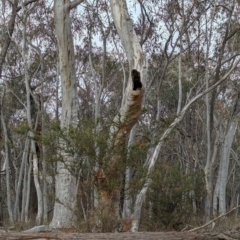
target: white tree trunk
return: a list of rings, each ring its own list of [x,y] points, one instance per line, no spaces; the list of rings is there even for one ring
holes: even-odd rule
[[[24,220],[25,222],[29,222],[29,217],[28,215],[29,211],[30,195],[31,180],[32,166],[32,153],[30,153],[29,157],[29,161],[27,174],[27,178],[26,195],[26,201],[24,211]]]
[[[61,127],[66,129],[70,126],[76,126],[77,122],[78,107],[77,104],[77,92],[74,50],[71,29],[71,23],[69,14],[71,8],[83,1],[74,1],[74,6],[72,6],[70,1],[60,0],[54,0],[54,10],[55,26],[58,44],[60,73],[62,88],[62,106]],[[56,191],[53,218],[50,224],[51,227],[60,228],[68,228],[72,226],[75,219],[75,214],[77,190],[77,185],[76,178],[69,172],[68,168],[71,164],[73,159],[62,151],[63,162],[57,162],[56,187]]]
[[[221,151],[220,161],[217,180],[216,183],[214,194],[214,215],[217,215],[217,202],[219,205],[219,209],[218,213],[221,214],[226,212],[226,189],[228,173],[230,153],[234,136],[237,128],[237,121],[232,120],[230,124],[229,128],[226,133],[224,139],[224,140]]]
[[[213,202],[213,214],[216,215],[219,213],[222,214],[226,212],[226,189],[228,173],[229,163],[229,159],[233,140],[236,132],[238,119],[240,114],[240,94],[238,93],[237,92],[236,97],[235,103],[232,108],[232,113],[228,122],[225,133],[223,138],[223,142],[221,150],[220,162],[219,165],[218,174],[214,191]],[[219,204],[219,208],[218,210],[218,206]]]
[[[34,182],[36,190],[37,196],[38,206],[38,210],[36,218],[36,223],[37,225],[41,224],[43,214],[42,197],[42,193],[38,177],[39,172],[38,171],[38,160],[37,156],[36,151],[35,141],[33,140],[34,136],[33,130],[34,130],[32,122],[31,103],[30,96],[31,94],[30,85],[28,73],[28,66],[26,50],[26,43],[25,34],[26,29],[24,29],[24,38],[23,36],[24,42],[23,56],[24,60],[25,78],[25,83],[27,98],[27,119],[30,130],[31,129],[28,134],[28,136],[32,139],[31,142],[31,150],[33,158],[33,166]]]
[[[9,140],[7,131],[7,127],[4,119],[3,106],[4,99],[5,93],[5,89],[3,86],[1,100],[1,104],[0,109],[1,107],[0,115],[1,113],[1,120],[3,132],[4,140],[5,157],[5,161],[6,179],[7,197],[7,208],[9,216],[10,223],[12,224],[14,221],[12,208],[12,204],[10,186],[10,178],[9,159],[9,149],[8,145]]]
[[[129,195],[129,183],[131,179],[131,170],[128,166],[125,172],[125,187],[124,196],[123,213],[123,218],[128,219],[132,218],[131,217],[131,210],[132,200]],[[136,124],[132,129],[130,133],[128,144],[128,148],[133,144],[134,140],[135,133],[136,129]]]
[[[23,175],[24,173],[23,179],[22,196],[22,198],[21,219],[22,223],[24,221],[24,217],[25,207],[27,199],[27,176],[28,170],[27,172],[28,160],[29,144],[29,139],[26,139],[25,144],[24,150],[22,158],[22,162],[24,162],[24,170]],[[17,199],[17,196],[16,197]]]
[[[31,139],[30,141],[31,147],[30,147],[33,158],[32,160],[33,162],[34,183],[36,189],[38,206],[38,210],[36,218],[36,223],[37,225],[41,224],[43,214],[42,197],[42,193],[38,178],[38,161],[36,151],[35,141],[33,140],[34,136],[34,129],[31,109],[32,109],[31,101],[31,97],[33,98],[36,105],[39,104],[35,100],[30,88],[30,80],[28,72],[29,70],[28,52],[27,43],[27,36],[26,38],[28,19],[28,15],[25,7],[22,1],[23,17],[23,32],[22,30],[23,38],[23,45],[22,50],[19,46],[20,49],[24,64],[24,74],[26,93],[27,108],[26,111],[28,125],[30,129],[28,133],[28,137],[32,138]],[[33,116],[36,117],[36,125],[37,127],[38,118],[37,116]]]
[[[205,201],[205,211],[207,216],[206,217],[206,222],[211,215],[212,214],[208,212],[214,209],[213,194],[213,184],[212,173],[213,169],[212,168],[214,165],[216,161],[221,143],[224,137],[224,132],[223,134],[222,130],[220,126],[216,136],[213,148],[213,152],[210,160],[206,162],[204,170],[205,176],[205,182],[207,194]]]
[[[18,177],[17,187],[16,192],[16,198],[14,208],[14,217],[15,221],[19,220],[19,217],[21,216],[17,216],[17,214],[19,211],[19,204],[20,192],[22,184],[23,175],[24,171],[27,161],[28,154],[29,148],[29,139],[27,138],[25,142],[24,150],[23,151],[22,160]],[[24,196],[23,194],[22,199],[23,197],[22,202],[24,202],[25,194]],[[22,210],[23,212],[23,209]]]
[[[40,185],[38,176],[39,176],[38,164],[38,160],[36,150],[35,140],[31,140],[31,149],[33,158],[33,170],[34,184],[36,189],[37,195],[38,206],[38,210],[36,218],[36,225],[40,225],[42,221],[43,215],[43,201],[41,187]],[[34,136],[35,135],[31,133],[31,137],[33,138]]]
[[[146,83],[147,75],[147,63],[145,54],[144,54],[135,31],[133,27],[133,24],[128,12],[127,5],[125,0],[110,0],[112,14],[114,21],[116,27],[119,35],[120,35],[121,41],[126,53],[129,65],[130,71],[129,70],[130,73],[132,69],[137,69],[140,73],[141,77],[141,81],[142,81],[144,85]],[[131,85],[131,80],[128,81],[128,86]]]
[[[44,145],[42,145],[42,176],[43,194],[43,222],[46,223],[47,223],[48,219],[48,200],[47,195],[48,197],[47,190],[47,183],[46,179],[47,173],[46,154],[46,149]],[[40,49],[38,47],[37,50],[40,56],[40,65],[41,69],[40,71],[41,89],[41,99],[40,97],[41,105],[41,110],[40,108],[41,114],[41,123],[42,137],[45,132],[46,132],[45,115],[44,98],[43,100],[44,92],[44,88],[43,84],[44,80],[44,71],[43,60],[43,56]]]
[[[211,134],[212,130],[211,127],[210,112],[209,93],[207,93],[205,98],[206,104],[206,119],[207,130],[206,128],[207,134],[207,146],[206,163],[204,168],[206,191],[207,192],[205,200],[205,209],[206,219],[207,223],[210,220],[212,203],[212,193],[213,189],[212,182],[212,162],[211,155],[212,151],[211,140]],[[211,43],[212,37],[212,27],[213,21],[210,21],[210,29],[207,28],[208,24],[206,21],[206,26],[205,33],[207,37],[206,42],[206,46],[205,67],[206,69],[205,76],[206,87],[208,90],[209,86],[209,62],[208,62]],[[207,22],[207,15],[205,19]]]

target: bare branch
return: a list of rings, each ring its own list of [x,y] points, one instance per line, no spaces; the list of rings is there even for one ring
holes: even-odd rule
[[[30,4],[38,1],[39,0],[30,0],[25,2],[24,1],[23,5],[26,6]],[[22,6],[19,6],[16,11],[17,11],[17,12],[21,10]]]
[[[240,205],[237,206],[233,208],[229,211],[223,214],[222,214],[215,218],[203,225],[199,227],[197,227],[187,231],[188,232],[193,232],[201,229],[207,226],[217,220],[221,218],[222,217],[226,216],[227,215],[233,211],[240,207]]]
[[[149,35],[153,28],[154,24],[152,20],[150,18],[148,14],[144,5],[141,0],[138,0],[139,3],[144,12],[145,16],[147,17],[148,21],[150,24],[150,26],[149,26],[147,31],[145,35],[145,38],[140,41],[141,46],[145,43],[149,36]],[[144,15],[143,16],[144,18]]]
[[[76,7],[84,1],[85,0],[74,0],[70,2],[70,4],[69,8],[72,9]]]

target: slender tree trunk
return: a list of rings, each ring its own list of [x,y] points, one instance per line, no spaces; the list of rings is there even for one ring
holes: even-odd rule
[[[22,183],[23,176],[25,167],[27,162],[28,153],[29,149],[29,139],[27,138],[25,142],[24,150],[23,151],[22,160],[19,173],[17,184],[16,194],[16,198],[14,206],[14,219],[15,221],[19,220],[19,217],[21,217],[16,215],[19,213],[19,204],[20,194]],[[26,198],[25,197],[25,195],[23,195],[22,198]],[[22,200],[22,202],[26,202],[23,199]],[[23,209],[22,210],[23,212]]]
[[[212,198],[212,172],[211,153],[211,141],[210,116],[209,94],[210,93],[207,93],[205,97],[206,105],[206,112],[207,118],[206,116],[207,122],[207,129],[206,127],[207,135],[207,148],[206,163],[204,169],[205,178],[206,190],[205,207],[206,221],[208,222],[210,219],[211,214]],[[206,88],[210,87],[209,86],[208,81],[208,73],[206,70]]]
[[[206,163],[204,168],[205,180],[206,189],[205,208],[206,219],[207,223],[209,221],[211,216],[212,202],[212,194],[213,190],[212,181],[212,163],[211,159],[212,149],[211,142],[212,144],[212,130],[213,124],[211,124],[211,112],[209,98],[210,93],[207,93],[205,97],[206,107],[206,123],[207,127],[206,132],[207,130],[207,146]],[[213,21],[211,21],[210,24],[210,31],[208,25],[206,21],[206,26],[205,33],[207,37],[206,42],[206,46],[205,67],[206,70],[205,77],[206,88],[208,89],[209,87],[209,66],[208,61],[209,57],[209,53],[211,45],[212,35],[212,27]],[[205,15],[205,20],[207,21],[207,15]]]
[[[93,80],[94,80],[94,95],[95,99],[94,114],[94,118],[96,126],[96,131],[98,132],[101,127],[99,119],[100,115],[100,104],[101,96],[103,88],[103,84],[105,79],[105,74],[102,74],[102,81],[99,87],[98,83],[97,78],[94,67],[92,59],[92,29],[89,29],[88,34],[89,32],[89,62]],[[93,186],[93,204],[94,208],[97,208],[98,206],[99,196],[97,188],[94,184]],[[104,41],[104,45],[103,46],[104,50],[103,63],[102,71],[105,72],[105,67],[106,47],[106,41]],[[99,149],[97,145],[97,143],[95,140],[95,146],[96,156],[100,155],[99,154]],[[96,161],[94,168],[94,172],[98,172],[99,170],[99,165]]]
[[[6,179],[7,197],[7,208],[9,216],[9,219],[11,224],[14,223],[13,213],[12,206],[12,200],[10,188],[10,177],[9,160],[10,162],[9,153],[9,149],[8,144],[9,140],[7,131],[7,127],[4,119],[3,106],[4,99],[5,93],[5,89],[3,86],[3,90],[1,98],[1,107],[0,105],[1,111],[0,110],[1,117],[1,121],[3,130],[4,140],[5,158]]]
[[[219,184],[218,188],[219,188],[218,194],[219,206],[219,214],[225,213],[226,211],[226,189],[228,173],[229,163],[230,151],[232,146],[233,138],[234,138],[237,127],[237,121],[232,121],[226,135],[225,136],[224,141],[221,152],[220,164],[217,183]]]
[[[34,182],[37,194],[38,208],[38,210],[36,218],[36,224],[39,225],[41,224],[43,216],[43,203],[41,187],[40,185],[38,175],[39,177],[38,163],[38,159],[36,151],[36,146],[35,141],[32,140],[31,143],[31,148],[33,159],[33,172]],[[34,137],[33,133],[32,135],[32,139]]]
[[[32,116],[32,110],[31,112],[33,102],[32,104],[31,101],[31,97],[32,97],[36,105],[39,104],[35,101],[34,97],[31,92],[30,85],[30,81],[28,73],[28,68],[27,49],[26,28],[27,23],[27,19],[28,17],[25,8],[24,9],[24,14],[23,21],[24,25],[23,34],[23,46],[22,55],[24,62],[24,66],[25,82],[27,106],[26,112],[27,116],[27,120],[30,130],[28,134],[29,137],[31,138],[30,143],[30,148],[32,153],[33,161],[33,166],[34,182],[36,190],[37,196],[38,206],[38,210],[36,218],[36,224],[39,225],[41,224],[43,214],[42,197],[42,193],[38,177],[39,172],[38,171],[38,160],[37,156],[36,149],[35,141],[33,140],[34,136],[33,129],[34,131],[33,122],[34,117],[36,117],[36,126],[38,121],[38,116]]]
[[[206,220],[209,218],[214,211],[214,209],[216,206],[214,205],[213,192],[213,182],[212,173],[214,164],[216,161],[223,137],[222,135],[223,135],[221,127],[219,127],[219,129],[216,134],[215,141],[213,146],[213,150],[212,154],[211,159],[208,163],[207,161],[204,169],[205,173],[205,181],[207,193],[205,201],[205,211],[207,216]],[[208,212],[211,211],[211,213]]]
[[[30,153],[29,156],[29,160],[27,174],[27,178],[26,195],[26,202],[24,208],[24,220],[26,223],[29,222],[29,215],[28,217],[29,209],[30,197],[31,181],[32,165],[32,153]]]
[[[22,162],[24,158],[25,159],[24,162],[25,162],[24,165],[24,172],[23,181],[22,196],[22,200],[21,217],[21,221],[24,221],[24,216],[25,208],[27,197],[27,175],[28,171],[27,169],[28,163],[27,159],[28,161],[29,144],[29,139],[26,139],[22,160]]]
[[[131,179],[131,168],[129,167],[127,167],[125,173],[125,178],[124,195],[123,213],[123,218],[128,219],[132,218],[131,217],[131,211],[132,199],[130,198],[129,191],[129,183]],[[130,133],[128,144],[128,148],[133,144],[134,140],[135,133],[136,129],[136,124],[132,129]]]
[[[183,95],[182,88],[182,49],[183,45],[182,40],[182,35],[184,24],[184,18],[183,18],[180,30],[179,31],[180,47],[180,51],[178,59],[178,89],[179,93],[178,95],[178,99],[177,116],[180,113],[182,104],[182,93]],[[184,16],[184,11],[183,14]],[[184,7],[183,8],[184,10]]]
[[[46,149],[44,145],[42,145],[42,172],[43,198],[43,221],[45,224],[48,220],[48,210],[47,191],[47,183],[46,179],[47,173],[46,152]],[[41,110],[40,108],[41,114],[41,131],[42,137],[46,132],[45,126],[46,128],[45,121],[45,117],[44,98],[43,100],[44,92],[44,85],[43,87],[44,76],[43,69],[44,71],[43,64],[43,57],[39,48],[38,50],[40,57],[40,64],[41,68],[40,71],[41,89],[41,96],[40,100],[41,104]]]

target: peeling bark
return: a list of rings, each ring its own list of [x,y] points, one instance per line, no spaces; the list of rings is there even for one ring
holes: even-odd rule
[[[109,208],[109,212],[116,215],[118,220],[121,216],[120,209],[120,192],[123,176],[126,169],[123,163],[130,131],[136,123],[141,113],[142,102],[144,94],[144,87],[147,75],[147,66],[146,57],[141,47],[132,24],[131,18],[128,13],[127,5],[125,0],[111,0],[110,3],[114,22],[126,53],[129,65],[129,72],[133,73],[129,76],[128,83],[123,96],[122,105],[119,112],[113,120],[113,123],[110,129],[109,146],[109,153],[107,157],[107,162],[109,163],[106,169],[99,171],[95,176],[95,184],[98,186],[100,198],[100,202]]]

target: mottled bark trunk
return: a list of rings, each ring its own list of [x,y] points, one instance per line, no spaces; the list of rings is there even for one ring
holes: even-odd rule
[[[230,154],[234,137],[236,132],[238,119],[240,115],[240,93],[237,93],[235,102],[232,108],[232,113],[228,122],[228,126],[227,127],[223,138],[223,142],[221,150],[219,167],[218,172],[217,180],[215,186],[213,200],[213,215],[222,214],[226,212],[226,190],[228,174],[229,162]]]
[[[71,29],[71,23],[69,14],[72,7],[70,1],[60,0],[54,0],[54,9],[55,25],[58,44],[60,73],[62,88],[62,106],[61,127],[67,129],[69,126],[76,127],[78,110],[77,105],[77,96],[75,63],[74,50]],[[57,162],[56,187],[56,192],[53,217],[50,227],[64,228],[68,228],[72,226],[75,219],[76,198],[77,192],[77,184],[76,179],[67,168],[72,164],[73,159],[68,154],[61,152],[63,162]],[[75,1],[74,7],[82,1]],[[60,144],[64,147],[64,143],[60,140]]]
[[[141,112],[141,104],[144,91],[145,90],[141,89],[136,91],[129,89],[129,93],[126,99],[126,104],[120,110],[119,114],[114,118],[112,126],[110,132],[109,149],[107,157],[108,161],[109,161],[108,166],[105,170],[100,170],[95,177],[95,184],[99,187],[100,193],[100,199],[99,204],[108,208],[109,214],[116,215],[117,219],[121,218],[120,217],[120,193],[122,185],[122,178],[125,171],[124,164],[125,153],[127,145],[127,140],[130,132],[132,128],[138,119]]]
[[[121,41],[126,53],[129,65],[129,70],[136,69],[139,71],[141,76],[141,80],[145,86],[147,75],[147,64],[146,57],[139,42],[139,40],[133,27],[133,24],[128,12],[127,5],[125,0],[110,0],[112,14],[114,21],[116,27],[119,35],[120,35]],[[130,84],[131,86],[131,79],[129,79],[128,84],[128,88]],[[127,93],[125,90],[125,97]]]
[[[110,130],[108,162],[109,161],[108,169],[99,172],[99,174],[95,176],[96,183],[100,190],[100,202],[108,207],[110,212],[120,218],[120,189],[122,186],[122,178],[125,171],[123,165],[123,161],[127,145],[129,134],[132,128],[138,120],[141,113],[141,109],[144,92],[144,85],[146,81],[147,73],[146,58],[139,43],[139,41],[134,30],[131,19],[128,13],[127,5],[125,0],[110,0],[111,9],[115,25],[120,36],[122,44],[125,50],[129,64],[129,76],[128,83],[123,96],[122,105],[119,112],[115,118],[114,118],[112,126]],[[133,84],[133,80],[135,77],[141,79],[142,85],[140,82],[138,87]],[[131,73],[134,68],[135,70],[131,77]]]
[[[215,187],[213,200],[214,204],[213,213],[215,215],[217,215],[217,213],[222,214],[226,212],[226,189],[228,173],[229,163],[230,151],[232,146],[233,138],[234,138],[237,126],[237,122],[233,120],[230,124],[229,128],[226,133],[224,139],[221,151],[219,168],[218,173],[217,179]],[[216,207],[219,206],[219,209]]]
[[[217,154],[218,154],[222,139],[223,139],[221,127],[220,126],[216,136],[213,148],[213,152],[210,160],[206,162],[206,164],[204,170],[205,176],[206,194],[205,205],[206,221],[211,217],[213,208],[213,177],[212,173],[214,164],[216,162]]]

